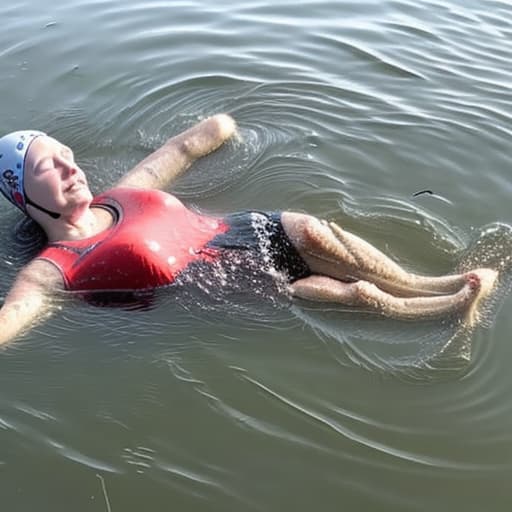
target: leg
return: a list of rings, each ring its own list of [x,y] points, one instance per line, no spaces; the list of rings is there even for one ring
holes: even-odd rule
[[[366,281],[360,281],[347,283],[328,277],[315,275],[296,281],[290,285],[290,291],[294,296],[309,300],[336,303],[358,308],[393,318],[405,320],[432,319],[465,313],[469,324],[472,325],[478,320],[477,299],[486,277],[471,273],[465,277],[465,285],[458,291],[452,294],[432,297],[414,297],[410,298],[396,297],[381,290],[373,284]]]
[[[314,274],[326,275],[344,281],[354,281],[363,280],[371,282],[383,290],[398,296],[436,295],[453,293],[461,289],[466,283],[466,277],[462,275],[451,275],[440,277],[430,277],[409,273],[372,245],[356,236],[343,230],[334,223],[328,224],[308,215],[288,212],[283,212],[282,221],[286,233]]]
[[[340,303],[345,305],[359,307],[395,318],[408,319],[434,318],[464,311],[468,322],[472,326],[478,319],[478,307],[494,288],[499,273],[491,269],[479,269],[463,274],[440,277],[428,277],[409,273],[368,243],[345,231],[335,224],[328,224],[306,215],[286,212],[281,215],[285,232],[315,275],[296,281],[290,285],[290,291],[295,296],[311,300]]]
[[[129,186],[143,188],[164,188],[170,185],[179,176],[190,167],[195,160],[212,152],[221,146],[224,142],[236,133],[236,125],[233,119],[225,114],[219,114],[203,121],[182,133],[170,139],[160,148],[151,154],[134,167],[118,184],[118,186]]]

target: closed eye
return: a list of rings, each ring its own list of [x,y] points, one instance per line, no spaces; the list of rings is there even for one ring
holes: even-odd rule
[[[40,174],[50,170],[54,167],[53,159],[48,157],[49,158],[45,158],[39,162],[35,170],[35,174]]]

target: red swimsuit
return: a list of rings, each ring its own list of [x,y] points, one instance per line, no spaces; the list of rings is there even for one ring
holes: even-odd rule
[[[50,262],[58,268],[63,277],[66,289],[78,291],[112,291],[143,290],[171,284],[179,273],[191,263],[197,261],[211,261],[219,257],[219,250],[205,247],[214,237],[227,231],[229,227],[220,219],[203,216],[190,211],[174,196],[161,191],[129,188],[114,188],[96,197],[91,205],[108,209],[113,212],[116,219],[112,227],[92,237],[81,240],[50,243],[37,257]]]

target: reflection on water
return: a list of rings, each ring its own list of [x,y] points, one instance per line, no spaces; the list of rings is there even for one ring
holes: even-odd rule
[[[509,510],[512,423],[509,326],[511,154],[510,62],[512,55],[512,7],[501,0],[342,1],[204,2],[71,1],[46,4],[26,0],[0,7],[4,31],[0,32],[2,131],[34,126],[71,144],[95,191],[105,189],[134,164],[172,135],[215,112],[230,111],[240,124],[240,138],[201,161],[177,183],[176,194],[193,207],[215,215],[247,209],[304,211],[332,220],[371,241],[410,270],[435,275],[487,264],[502,271],[499,287],[483,310],[483,324],[461,336],[457,322],[412,324],[278,300],[242,293],[212,298],[203,292],[166,295],[146,311],[97,307],[63,297],[54,316],[0,355],[0,485],[4,509],[15,510],[105,510],[105,492],[115,510],[167,509],[188,510],[423,510]],[[0,293],[3,297],[25,256],[11,232],[20,215],[1,203]],[[433,194],[413,195],[428,188]]]

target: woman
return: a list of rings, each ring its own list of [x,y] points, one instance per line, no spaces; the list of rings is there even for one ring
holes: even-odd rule
[[[110,190],[93,198],[84,174],[75,162],[71,149],[41,132],[15,132],[0,138],[0,189],[5,197],[40,225],[47,235],[48,245],[19,273],[0,310],[0,344],[6,344],[49,311],[52,296],[59,290],[86,292],[143,292],[172,284],[193,266],[215,264],[225,251],[243,256],[230,261],[242,271],[248,261],[257,261],[261,270],[285,280],[291,296],[310,300],[332,302],[364,309],[397,318],[411,319],[437,317],[455,313],[465,315],[471,324],[476,318],[477,304],[493,287],[498,273],[489,269],[480,269],[461,275],[429,277],[408,273],[371,245],[337,226],[304,214],[289,212],[276,213],[246,212],[219,218],[203,216],[188,209],[175,197],[160,190],[166,188],[197,159],[215,150],[236,133],[236,125],[230,116],[222,114],[205,120],[169,141],[130,171]]]

